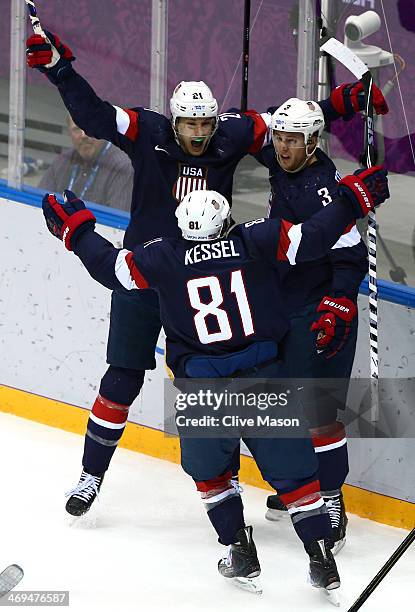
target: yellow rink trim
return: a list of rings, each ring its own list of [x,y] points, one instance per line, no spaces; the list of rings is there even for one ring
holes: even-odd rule
[[[8,387],[0,385],[0,410],[8,413],[67,431],[83,435],[85,431],[88,418],[89,411],[72,405]],[[410,530],[415,526],[415,504],[372,492],[350,485],[345,485],[343,489],[347,511],[356,515],[389,525]],[[180,463],[180,454],[179,443],[176,437],[167,436],[159,430],[128,422],[119,446],[124,448],[176,463]],[[252,458],[242,455],[240,477],[242,482],[268,490],[273,490],[263,480]]]

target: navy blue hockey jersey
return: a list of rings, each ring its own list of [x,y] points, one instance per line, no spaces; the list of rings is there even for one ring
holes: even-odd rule
[[[338,204],[323,210],[305,223],[296,225],[284,220],[259,219],[234,227],[225,238],[210,242],[198,242],[172,238],[158,238],[137,247],[132,251],[125,249],[119,250],[93,231],[84,232],[73,248],[94,278],[111,289],[156,289],[159,296],[161,319],[167,338],[167,363],[176,376],[182,374],[185,358],[196,355],[223,355],[244,349],[253,343],[265,340],[279,341],[290,327],[285,313],[285,293],[279,280],[278,265],[311,260],[327,252],[353,218],[351,208],[347,202],[340,200]]]
[[[354,222],[345,231],[327,255],[314,261],[304,262],[287,271],[284,280],[287,304],[292,309],[321,299],[324,295],[345,296],[351,299],[356,299],[360,284],[368,270],[367,249]],[[297,173],[288,173],[283,170],[276,159],[273,145],[264,147],[257,157],[262,163],[268,167],[271,186],[269,218],[284,218],[295,224],[304,222],[317,212],[337,199],[337,185],[340,177],[333,162],[317,147],[316,152],[317,161],[306,167]]]
[[[136,245],[157,236],[179,236],[174,212],[177,205],[189,191],[203,188],[217,191],[226,197],[231,204],[234,172],[239,161],[247,154],[259,151],[264,143],[271,117],[270,113],[260,114],[254,111],[243,113],[229,112],[219,115],[218,129],[212,138],[206,152],[199,157],[186,154],[176,142],[170,121],[165,116],[144,108],[122,109],[100,99],[86,81],[71,68],[67,68],[57,86],[63,100],[75,123],[91,136],[110,141],[128,154],[134,168],[134,183],[131,210],[131,220],[124,239],[124,245],[131,250]],[[327,122],[339,117],[328,100],[320,102]]]

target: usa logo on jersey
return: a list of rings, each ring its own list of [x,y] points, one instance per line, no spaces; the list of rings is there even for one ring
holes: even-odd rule
[[[195,167],[182,164],[179,164],[179,174],[177,180],[173,186],[173,195],[177,201],[181,201],[189,192],[196,190],[207,189],[207,168],[203,167]]]

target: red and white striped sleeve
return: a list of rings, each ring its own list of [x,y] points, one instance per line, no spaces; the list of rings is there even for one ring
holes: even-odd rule
[[[351,247],[355,246],[360,243],[361,237],[355,223],[351,223],[350,225],[346,227],[344,233],[334,245],[331,249],[337,249],[347,247]],[[337,184],[342,178],[338,170],[336,168],[335,175],[335,180]]]
[[[332,248],[333,249],[337,249],[347,247],[351,247],[355,246],[361,242],[361,236],[354,222],[347,227],[342,235]]]
[[[124,109],[114,105],[116,112],[116,116],[117,130],[119,134],[123,135],[129,139],[129,140],[134,141],[137,139],[139,133],[139,129],[138,112],[130,109]]]
[[[286,220],[282,219],[280,225],[280,232],[278,245],[277,258],[278,261],[288,261],[291,265],[295,265],[297,252],[301,242],[302,234],[302,224],[294,224]]]
[[[115,264],[115,275],[124,288],[128,290],[137,289],[145,289],[149,287],[149,284],[147,280],[139,269],[134,261],[134,257],[132,252],[125,249],[121,249],[118,255]]]
[[[249,110],[242,114],[250,117],[253,121],[254,125],[254,129],[253,140],[251,145],[248,150],[249,153],[258,153],[264,145],[267,138],[270,122],[270,117],[269,113],[265,113],[261,114],[253,110]]]

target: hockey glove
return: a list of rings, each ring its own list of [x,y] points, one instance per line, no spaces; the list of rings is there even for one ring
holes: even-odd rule
[[[357,315],[357,307],[354,302],[345,297],[335,298],[325,296],[318,306],[317,311],[323,313],[318,320],[313,323],[310,330],[317,333],[316,340],[317,353],[324,353],[324,358],[329,359],[336,355],[344,346],[350,333],[351,323]]]
[[[332,91],[330,95],[330,101],[337,113],[347,118],[351,118],[355,113],[365,109],[365,95],[363,85],[360,81],[347,84],[342,84]],[[373,105],[376,114],[381,115],[387,114],[389,110],[387,103],[380,89],[373,83],[372,93]]]
[[[33,35],[27,39],[26,43],[27,49],[26,48],[27,65],[32,68],[35,68],[46,74],[53,83],[57,83],[58,78],[62,70],[65,71],[75,59],[71,49],[60,41],[59,37],[45,30],[47,38],[37,35]]]
[[[370,212],[390,197],[388,186],[387,171],[381,166],[374,166],[367,169],[359,169],[355,171],[354,175],[345,176],[338,184],[338,191],[339,195],[346,198],[353,206],[355,218],[363,218]]]
[[[92,212],[86,208],[84,202],[76,197],[74,193],[68,190],[64,190],[64,204],[60,204],[57,200],[55,194],[45,194],[42,203],[42,207],[47,226],[50,232],[56,237],[63,241],[64,245],[68,250],[72,251],[76,241],[86,230],[94,230],[96,219]]]

